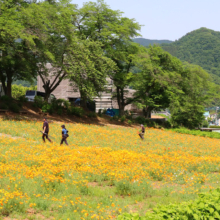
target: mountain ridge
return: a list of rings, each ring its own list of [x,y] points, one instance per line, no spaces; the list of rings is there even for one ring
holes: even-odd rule
[[[215,83],[220,85],[220,32],[216,31],[203,27],[192,31],[188,33],[176,41],[172,41],[168,43],[158,43],[164,50],[168,52],[182,61],[185,61],[189,63],[198,65],[200,66],[209,73]],[[144,40],[137,42],[142,45],[145,46],[142,42]],[[150,39],[145,39],[148,40]]]

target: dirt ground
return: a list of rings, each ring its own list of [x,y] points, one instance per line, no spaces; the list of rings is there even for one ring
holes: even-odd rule
[[[73,123],[77,123],[90,124],[102,126],[113,126],[132,127],[136,127],[139,125],[130,125],[126,122],[122,122],[114,120],[111,120],[111,117],[106,115],[102,115],[102,117],[91,118],[91,117],[86,116],[80,117],[69,115],[65,113],[61,115],[55,114],[55,113],[51,115],[49,114],[42,113],[40,109],[33,107],[32,103],[25,103],[22,107],[22,108],[20,112],[22,113],[14,113],[9,111],[7,112],[0,112],[0,118],[19,120],[25,120],[42,121],[45,116],[50,122],[56,122]]]

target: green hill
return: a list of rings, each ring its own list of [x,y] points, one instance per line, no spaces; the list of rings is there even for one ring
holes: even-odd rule
[[[208,72],[209,72],[213,79],[217,84],[220,84],[220,32],[215,31],[205,28],[201,28],[188,33],[184,36],[178,40],[169,44],[163,44],[161,45],[163,49],[169,52],[169,53],[183,61],[186,61],[190,63],[196,64],[200,66]]]
[[[153,40],[142,38],[136,38],[134,39],[133,40],[133,41],[140,44],[144,46],[149,46],[151,43],[151,45],[156,44],[168,43],[167,44],[174,42],[173,41],[167,40]]]

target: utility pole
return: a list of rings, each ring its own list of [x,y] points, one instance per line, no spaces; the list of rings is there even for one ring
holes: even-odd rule
[[[217,111],[219,108],[220,107],[216,107],[216,126],[217,124]]]

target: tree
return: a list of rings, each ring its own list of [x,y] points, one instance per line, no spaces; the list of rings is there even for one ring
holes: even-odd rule
[[[170,107],[171,112],[172,116],[172,119],[176,124],[185,126],[189,128],[193,128],[197,127],[201,125],[204,119],[204,108],[210,105],[210,104],[215,98],[220,96],[217,93],[216,86],[211,81],[209,74],[200,67],[195,65],[191,65],[186,63],[184,65],[184,75],[182,75],[182,79],[180,84],[182,89],[183,93],[177,97],[178,102],[171,102]]]
[[[125,41],[127,42],[120,42],[120,43],[116,45],[116,49],[112,52],[110,57],[116,63],[117,67],[117,68],[110,76],[113,81],[116,88],[115,94],[114,97],[116,97],[119,108],[119,115],[123,115],[124,114],[124,110],[126,105],[131,104],[132,99],[127,97],[127,89],[133,80],[134,76],[132,69],[135,67],[136,63],[137,56],[142,50],[146,50],[145,48],[141,47],[137,44],[130,41]]]
[[[99,93],[105,90],[106,79],[109,72],[114,71],[114,63],[111,59],[107,58],[101,48],[101,44],[97,42],[86,40],[81,40],[80,43],[76,43],[68,47],[68,49],[66,52],[65,66],[64,68],[67,73],[70,80],[79,88],[82,104],[85,109],[87,100],[91,100],[94,97],[99,95]]]
[[[138,51],[138,45],[132,42],[131,38],[139,35],[138,32],[140,29],[140,25],[133,19],[129,19],[125,17],[122,17],[122,13],[119,11],[115,11],[109,8],[102,0],[98,0],[97,2],[93,2],[85,3],[83,7],[79,9],[75,25],[77,28],[78,37],[83,40],[90,40],[102,43],[101,47],[103,50],[106,56],[114,61],[117,68],[116,70],[109,72],[110,79],[111,77],[116,87],[116,95],[118,102],[120,114],[123,114],[125,105],[126,106],[124,89],[129,83],[131,79],[131,69],[133,65],[133,58],[134,54]]]
[[[134,81],[132,84],[136,91],[133,100],[139,107],[143,109],[144,116],[151,119],[151,114],[152,110],[157,111],[168,108],[170,104],[171,100],[175,101],[177,95],[182,92],[179,83],[181,79],[182,64],[177,58],[173,57],[168,53],[164,51],[158,46],[152,46],[146,51],[144,51],[138,55],[138,59],[136,60],[136,64],[139,69],[139,73],[134,74],[135,76]]]
[[[73,46],[73,44],[77,45],[77,41],[74,35],[74,27],[71,22],[73,21],[75,15],[74,12],[75,9],[73,5],[65,1],[52,4],[46,1],[46,2],[35,4],[31,4],[28,9],[23,14],[27,17],[31,17],[27,21],[26,26],[29,32],[36,34],[37,38],[34,39],[34,47],[33,51],[36,59],[38,62],[37,68],[37,72],[41,79],[43,83],[43,87],[46,93],[45,100],[47,101],[50,95],[59,85],[61,81],[67,77],[67,71],[65,71],[65,58],[69,47]],[[52,75],[54,78],[52,79]]]
[[[11,96],[11,86],[13,81],[21,79],[32,80],[36,73],[35,69],[35,65],[32,59],[32,55],[29,49],[29,45],[31,45],[33,41],[34,35],[26,32],[23,20],[22,19],[22,8],[23,6],[27,7],[27,4],[23,1],[1,0],[0,9],[0,33],[1,31],[0,40],[0,49],[1,53],[0,62],[0,79],[2,83],[4,91],[6,95]]]

